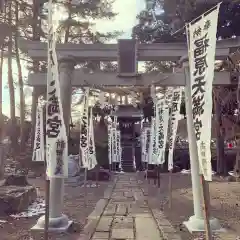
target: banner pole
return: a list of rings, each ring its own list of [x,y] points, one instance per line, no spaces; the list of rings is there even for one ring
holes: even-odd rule
[[[86,200],[87,196],[87,188],[86,184],[87,180],[87,167],[85,167],[84,174],[84,205],[86,208],[87,204],[87,198]]]
[[[209,217],[209,207],[210,203],[209,194],[209,183],[206,181],[205,180],[203,175],[201,173],[200,178],[201,183],[202,187],[202,190],[203,206],[204,219],[205,225],[206,236],[206,240],[213,240],[210,226]]]
[[[169,209],[172,209],[172,170],[169,170]]]
[[[149,163],[147,162],[146,177],[147,182],[148,180],[148,173]]]
[[[160,164],[158,164],[157,173],[158,184],[158,188],[160,188]]]
[[[45,192],[45,217],[44,234],[44,240],[48,240],[49,232],[49,208],[50,192],[50,181],[48,177],[47,176],[46,174],[45,185],[45,189],[46,187]]]
[[[158,184],[157,183],[157,174],[158,176],[157,171],[157,165],[155,165],[154,168],[154,185]]]
[[[100,166],[97,164],[95,170],[96,177],[95,175],[96,179],[96,187],[98,187],[99,177]]]

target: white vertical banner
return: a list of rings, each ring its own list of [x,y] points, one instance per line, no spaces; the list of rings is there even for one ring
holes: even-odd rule
[[[108,125],[108,152],[109,164],[112,164],[112,124],[109,120]]]
[[[156,114],[159,121],[156,131],[157,135],[158,156],[157,163],[159,164],[163,164],[165,161],[165,151],[167,139],[168,130],[169,116],[168,98],[169,96],[167,93],[165,99],[162,99],[157,102],[156,109]]]
[[[146,128],[142,128],[141,133],[141,158],[142,162],[145,162],[146,146]]]
[[[112,139],[111,143],[112,145],[112,162],[117,162],[117,131],[114,123],[112,129],[111,127],[112,133],[111,132]]]
[[[151,138],[151,127],[146,127],[146,140],[144,148],[145,147],[144,151],[145,157],[145,158],[144,162],[148,162],[150,148]]]
[[[136,92],[132,91],[131,90],[130,95],[132,99],[132,105],[135,107],[137,107],[137,103],[138,95],[137,96]]]
[[[68,145],[66,129],[64,122],[62,104],[61,102],[60,91],[59,75],[58,68],[58,61],[56,51],[56,32],[54,28],[54,23],[52,19],[53,11],[53,5],[51,0],[50,0],[48,7],[48,56],[47,79],[47,94],[46,117],[46,156],[47,168],[46,173],[48,177],[61,178],[68,177]]]
[[[157,138],[157,120],[156,116],[153,120],[153,147],[152,145],[153,149],[153,156],[152,154],[153,159],[153,163],[156,164],[157,164],[158,153]]]
[[[96,152],[95,146],[94,131],[93,119],[92,108],[90,110],[90,114],[89,131],[89,142],[88,146],[89,144],[88,161],[88,167],[89,165],[88,169],[92,169],[97,165]]]
[[[41,106],[39,106],[37,107],[36,120],[35,136],[34,143],[34,147],[33,152],[32,161],[37,161],[44,162],[44,137],[43,120],[43,107]]]
[[[114,162],[118,162],[118,158],[117,145],[117,116],[114,116],[113,122],[112,133],[112,161]]]
[[[114,116],[114,122],[113,120],[114,126],[114,128],[117,128],[117,116]]]
[[[156,93],[156,89],[155,85],[151,85],[150,89],[150,93],[153,103],[156,103],[157,99]]]
[[[99,100],[100,108],[103,109],[106,105],[105,92],[101,91],[99,94]]]
[[[117,130],[116,133],[117,137],[116,135],[117,141],[116,140],[117,148],[117,162],[119,162],[120,164],[121,160],[120,149],[121,148],[120,143],[120,130]]]
[[[80,122],[80,147],[81,161],[82,159],[81,166],[84,168],[89,168],[89,163],[88,159],[89,151],[89,112],[89,94],[90,90],[89,87],[86,87],[85,89],[83,103],[83,107],[82,114]]]
[[[173,154],[175,143],[176,136],[178,127],[178,123],[180,119],[181,115],[180,114],[180,108],[181,104],[182,94],[183,89],[180,87],[175,89],[174,88],[172,101],[171,108],[171,114],[169,130],[169,144],[168,163],[168,169],[169,171],[173,169]]]
[[[154,149],[155,145],[154,141],[156,140],[155,135],[155,118],[152,117],[151,122],[151,126],[150,141],[148,153],[148,163],[151,164],[155,164],[155,158]]]
[[[118,137],[119,141],[118,139],[119,149],[119,168],[121,172],[122,170],[122,153],[121,138],[121,133],[119,129],[118,131]]]
[[[214,76],[215,58],[216,42],[216,38],[218,18],[220,3],[212,11],[201,16],[200,20],[188,24],[186,28],[187,32],[188,42],[189,65],[190,71],[191,87],[193,118],[194,126],[196,137],[200,170],[201,173],[207,181],[212,181],[211,155],[211,151],[210,147],[211,143],[211,131],[212,109],[212,84]],[[202,132],[204,128],[206,131]]]

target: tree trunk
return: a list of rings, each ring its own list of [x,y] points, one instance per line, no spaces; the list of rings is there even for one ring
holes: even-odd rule
[[[234,170],[235,176],[239,176],[240,166],[240,134],[238,133],[234,134],[236,135],[237,151],[235,165]],[[240,84],[238,84],[237,92],[237,96],[238,110],[238,119],[237,123],[239,122],[240,118]]]
[[[64,43],[68,43],[70,32],[70,26],[68,25],[66,29],[64,40]],[[71,18],[71,4],[72,0],[69,0],[68,3],[69,4],[68,7],[68,20],[72,19]]]
[[[2,108],[2,72],[4,57],[3,47],[1,48],[0,67],[0,181],[4,176],[5,159],[4,148],[4,144],[3,146],[2,142],[4,135],[4,126],[5,126],[3,117]]]
[[[16,124],[15,105],[15,92],[13,79],[12,66],[12,61],[13,43],[12,38],[13,36],[12,31],[10,31],[8,45],[8,82],[10,101],[10,110],[11,128],[10,135],[11,141],[11,145],[13,153],[13,157],[15,157],[17,150],[18,140],[16,134]],[[9,26],[12,26],[12,1],[10,0],[8,3],[8,22]]]
[[[0,66],[0,181],[4,176],[5,162],[6,158],[5,151],[5,146],[2,142],[4,138],[6,129],[6,124],[5,126],[2,110],[2,94],[3,86],[2,82],[3,78],[2,76],[4,59],[4,46],[5,45],[1,46]],[[4,10],[4,22],[6,22],[7,14],[7,6],[5,3]]]
[[[18,71],[18,82],[19,86],[20,104],[20,148],[21,152],[24,151],[25,147],[26,147],[25,126],[25,108],[24,89],[23,91],[24,86],[22,72],[22,68],[20,60],[19,49],[18,42],[19,18],[19,5],[17,1],[15,3],[15,17],[16,23],[15,42],[15,47],[16,59]]]
[[[39,0],[33,0],[33,16],[32,29],[33,35],[32,40],[35,41],[40,41],[40,35],[41,21],[39,20],[38,19],[40,7],[39,2]],[[31,141],[31,146],[33,149],[34,145],[35,129],[36,116],[33,116],[32,114],[32,124]],[[39,72],[39,61],[35,60],[33,60],[33,72],[35,73]],[[33,107],[35,106],[32,106],[32,110],[33,112]]]
[[[4,133],[4,122],[2,110],[2,72],[3,68],[4,56],[4,48],[2,45],[1,49],[0,64],[0,142],[2,142],[4,135],[3,137]]]

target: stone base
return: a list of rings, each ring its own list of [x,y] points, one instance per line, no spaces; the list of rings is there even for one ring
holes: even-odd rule
[[[183,222],[183,225],[187,228],[190,233],[197,232],[204,232],[205,230],[205,223],[204,219],[200,219],[195,217],[196,216],[191,216],[188,221]],[[225,229],[221,227],[221,226],[218,219],[214,218],[210,218],[210,225],[211,231],[216,232],[225,232]]]
[[[73,221],[70,221],[66,215],[62,215],[61,217],[55,218],[50,218],[49,221],[49,232],[54,232],[61,233],[66,232],[73,223]],[[38,219],[38,220],[35,226],[32,227],[31,230],[36,231],[44,231],[45,225],[45,214]]]
[[[37,196],[37,189],[32,186],[24,186],[26,187],[18,186],[1,186],[0,189],[0,215],[12,214],[16,213],[21,212],[27,209],[30,204],[36,200]]]
[[[5,177],[5,179],[4,184],[2,185],[7,186],[28,186],[29,184],[27,180],[27,176],[26,175],[16,174],[12,174]]]

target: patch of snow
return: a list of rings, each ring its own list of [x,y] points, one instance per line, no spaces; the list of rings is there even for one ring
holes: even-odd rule
[[[5,220],[0,220],[0,226],[4,224],[5,223],[7,223],[7,221]]]
[[[86,187],[88,188],[92,188],[99,187],[95,184],[86,184]],[[84,183],[83,185],[80,187],[84,187]]]
[[[238,177],[238,175],[236,175],[234,171],[229,171],[228,173],[229,175],[234,177]]]
[[[184,169],[180,172],[183,174],[191,174],[191,170],[189,168],[188,170]],[[214,171],[212,171],[212,175],[216,175],[216,172]]]
[[[183,174],[191,174],[191,170],[188,170],[184,169],[180,172]]]

